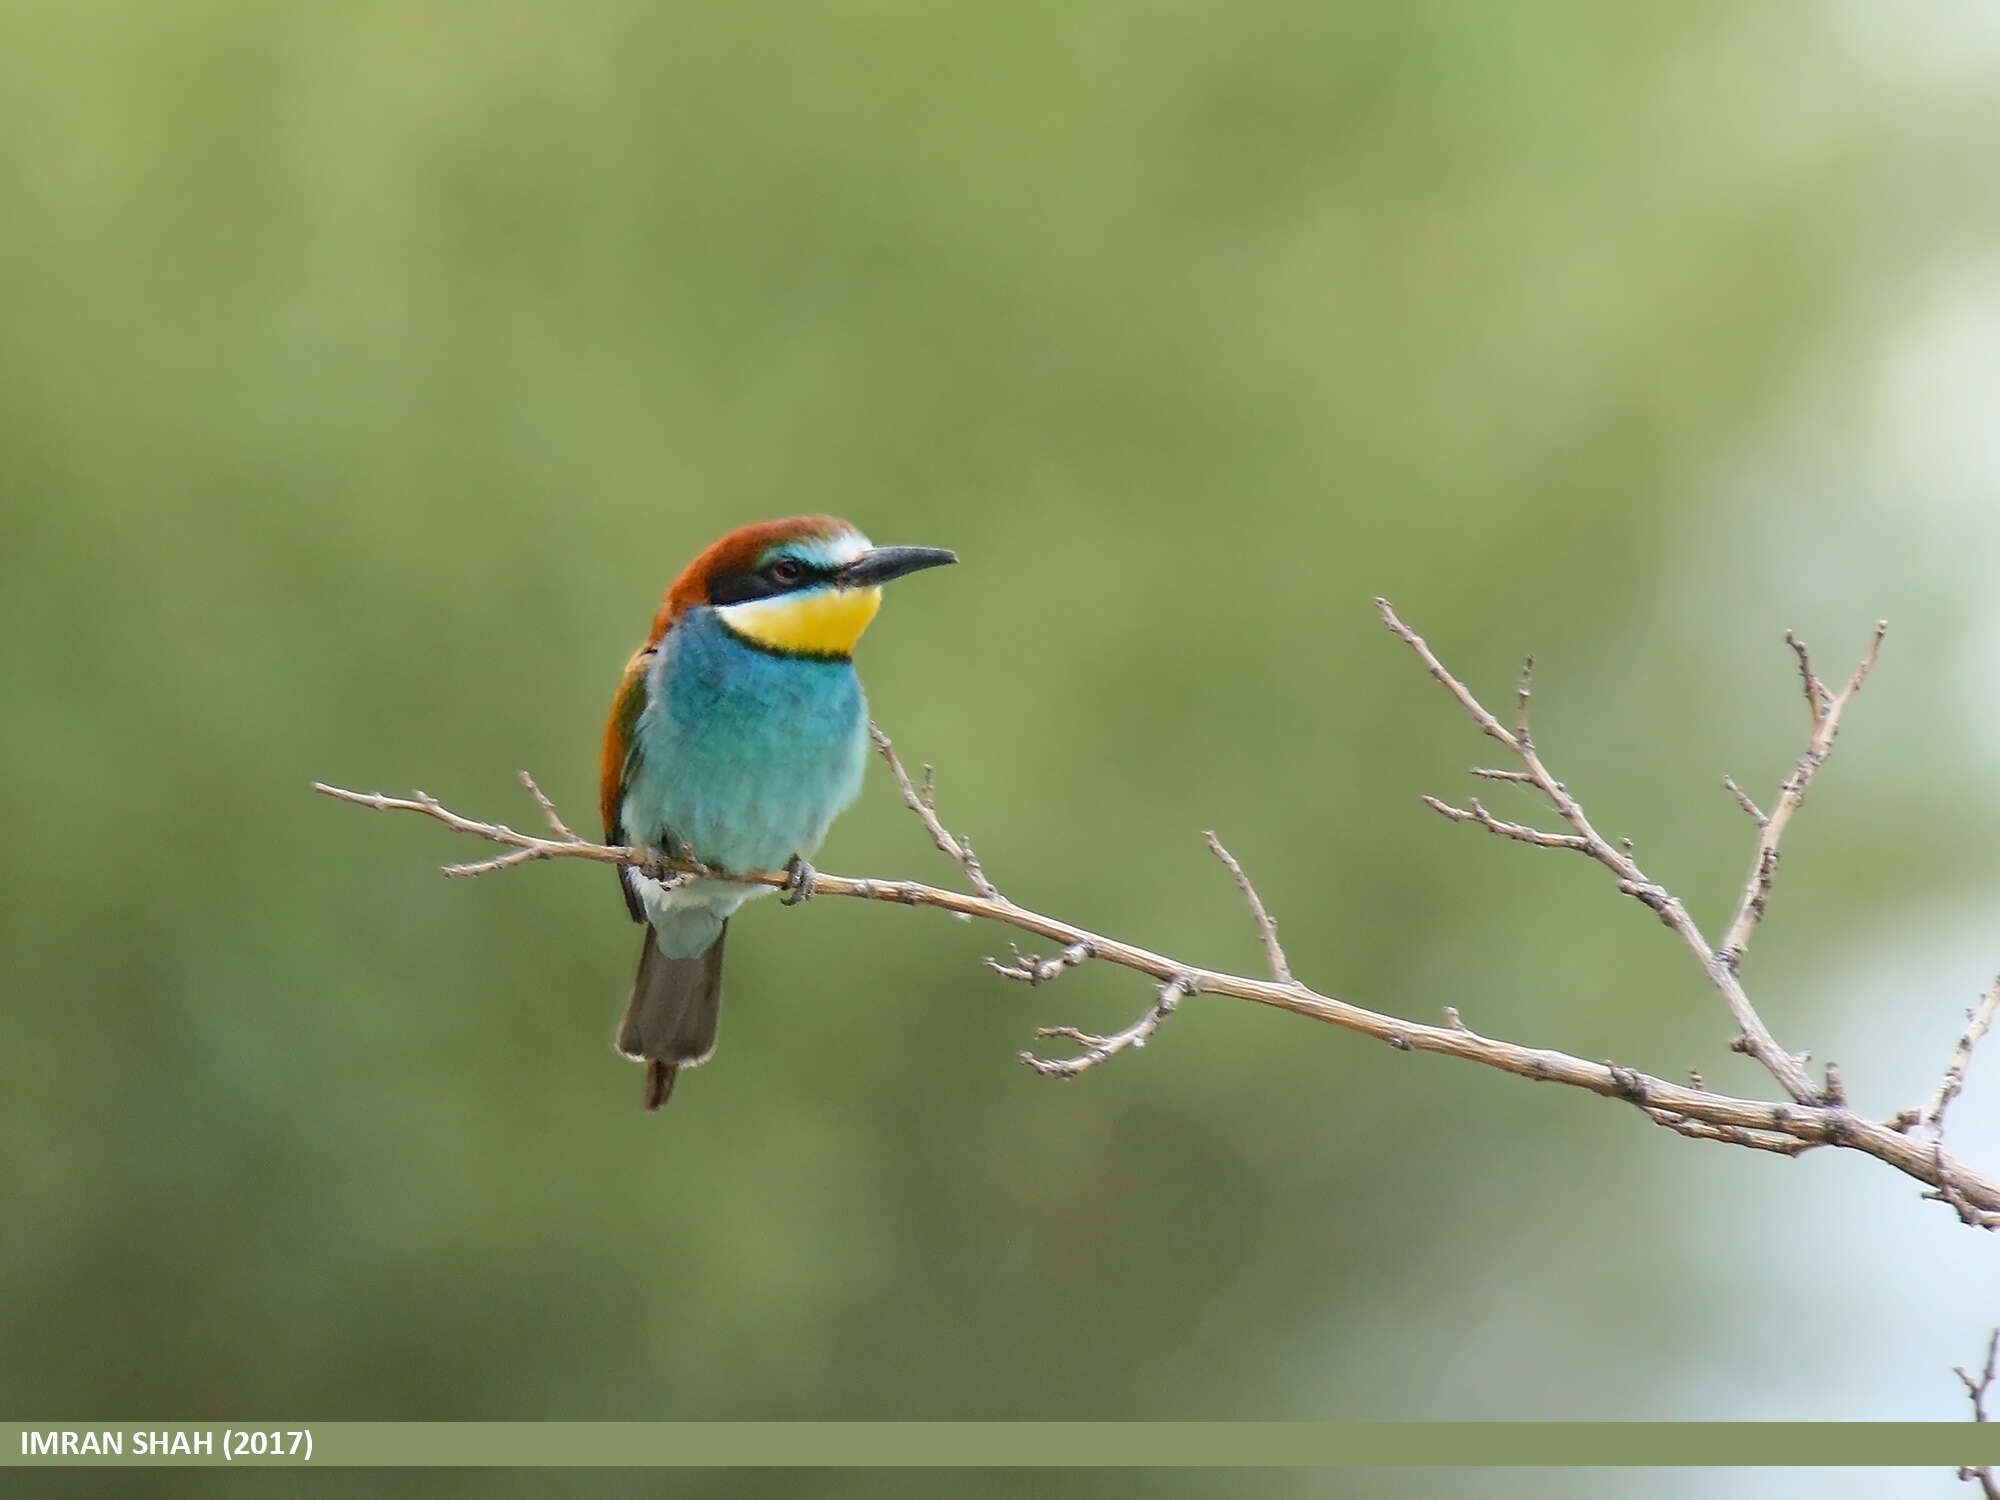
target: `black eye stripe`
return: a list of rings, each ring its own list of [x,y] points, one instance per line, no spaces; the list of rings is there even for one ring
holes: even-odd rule
[[[711,580],[708,593],[708,604],[720,606],[776,596],[814,586],[832,579],[835,570],[816,566],[797,558],[781,557],[756,570],[722,575]]]

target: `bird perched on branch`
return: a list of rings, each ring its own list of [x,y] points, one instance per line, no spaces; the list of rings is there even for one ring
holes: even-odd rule
[[[612,705],[602,752],[600,806],[608,843],[653,846],[671,859],[698,861],[716,874],[672,885],[629,865],[619,871],[631,917],[648,925],[630,1003],[617,1037],[619,1051],[645,1064],[645,1107],[655,1110],[667,1101],[679,1069],[704,1062],[715,1048],[726,921],[745,900],[774,888],[714,877],[786,869],[788,905],[812,894],[811,855],[862,784],[869,716],[850,652],[880,607],[882,584],[911,572],[957,561],[947,549],[875,546],[847,522],[824,515],[751,524],[725,536],[695,558],[669,588],[644,646],[630,659]]]

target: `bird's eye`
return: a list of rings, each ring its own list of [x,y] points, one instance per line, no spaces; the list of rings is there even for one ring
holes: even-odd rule
[[[768,575],[773,581],[782,585],[794,585],[803,578],[805,570],[802,564],[793,559],[785,558],[772,563],[767,570]]]

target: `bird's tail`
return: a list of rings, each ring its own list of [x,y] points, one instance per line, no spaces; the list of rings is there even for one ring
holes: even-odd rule
[[[659,1109],[670,1096],[679,1069],[707,1060],[716,1044],[726,922],[712,944],[704,952],[688,957],[668,957],[660,951],[655,932],[647,926],[631,999],[616,1044],[623,1055],[646,1062],[644,1105],[649,1110]]]

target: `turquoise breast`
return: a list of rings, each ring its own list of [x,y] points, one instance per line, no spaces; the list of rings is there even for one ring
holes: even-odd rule
[[[668,834],[718,871],[779,871],[793,857],[814,854],[835,817],[859,795],[867,750],[865,698],[851,661],[775,656],[735,637],[707,606],[688,610],[664,639],[647,678],[647,700],[633,731],[638,763],[625,791],[626,833],[632,838],[663,844]]]

